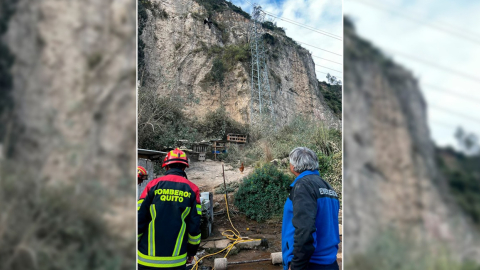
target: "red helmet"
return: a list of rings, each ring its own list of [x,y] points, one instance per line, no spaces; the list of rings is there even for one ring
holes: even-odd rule
[[[186,154],[182,151],[180,149],[176,148],[168,153],[163,162],[162,168],[163,167],[164,167],[171,164],[177,163],[184,164],[188,167],[189,167],[188,160]]]
[[[141,166],[138,166],[137,169],[137,179],[138,177],[147,176],[148,174],[145,168]]]

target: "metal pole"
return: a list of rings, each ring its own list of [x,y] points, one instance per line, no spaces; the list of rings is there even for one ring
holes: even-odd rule
[[[228,208],[228,197],[226,183],[224,171],[224,164],[222,164],[222,172],[224,184],[225,194],[227,206]]]

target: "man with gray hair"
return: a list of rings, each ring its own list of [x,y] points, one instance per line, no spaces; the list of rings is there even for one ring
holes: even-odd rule
[[[291,151],[289,156],[290,162],[290,170],[296,177],[291,186],[291,190],[284,207],[282,230],[282,253],[284,270],[311,270],[322,269],[335,270],[339,269],[336,259],[338,248],[340,242],[338,221],[339,205],[338,195],[328,183],[321,178],[318,169],[318,158],[313,151],[305,147],[298,147]]]

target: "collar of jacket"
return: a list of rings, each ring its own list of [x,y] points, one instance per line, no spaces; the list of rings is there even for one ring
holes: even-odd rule
[[[166,175],[174,175],[181,176],[187,179],[188,179],[186,174],[183,170],[176,168],[172,168],[168,170],[165,174]]]
[[[303,172],[295,178],[294,182],[289,186],[292,187],[293,187],[297,181],[299,179],[305,176],[310,175],[319,175],[320,177],[320,174],[318,170],[307,170]]]

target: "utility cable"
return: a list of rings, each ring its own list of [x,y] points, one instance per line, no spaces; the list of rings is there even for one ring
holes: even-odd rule
[[[317,70],[314,71],[320,72],[325,74],[329,74],[318,70]],[[341,73],[340,72],[340,74],[341,74]]]
[[[269,12],[262,10],[262,12],[268,15],[281,20],[306,28],[310,30],[318,32],[321,34],[328,35],[333,38],[335,38],[341,40],[342,36],[337,35],[327,32],[323,30],[316,29],[312,27],[293,20],[288,18],[276,16]],[[252,6],[256,6],[247,0],[244,0]]]
[[[431,23],[427,23],[423,20],[407,14],[400,12],[397,10],[390,9],[388,8],[382,7],[369,1],[361,0],[356,0],[354,1],[376,9],[387,12],[396,14],[397,15],[408,19],[417,23],[445,33],[449,35],[453,36],[469,41],[478,45],[480,45],[480,40],[472,38],[471,35],[465,35],[457,31],[453,31],[437,25]]]
[[[461,118],[473,121],[480,123],[480,118],[473,117],[473,116],[461,113],[451,110],[451,109],[435,105],[429,104],[428,107],[432,108],[437,110],[446,112]]]
[[[327,59],[317,56],[313,55],[311,56],[317,58],[324,60],[338,64],[343,65],[342,63],[337,62]]]
[[[480,98],[472,97],[465,95],[464,95],[453,90],[446,89],[442,87],[437,86],[427,83],[422,83],[422,85],[426,86],[426,87],[434,90],[441,91],[442,94],[447,94],[450,96],[459,98],[467,101],[476,103],[480,103]]]
[[[473,75],[454,69],[445,66],[439,65],[433,62],[414,56],[400,52],[394,50],[388,49],[382,49],[386,52],[388,52],[394,55],[398,55],[419,63],[430,66],[439,70],[441,70],[449,73],[455,75],[480,83],[480,77],[477,77]]]
[[[332,70],[337,72],[342,73],[342,71],[340,71],[326,67],[321,65],[315,64],[315,66],[317,66]]]
[[[313,45],[308,44],[303,42],[295,41],[298,43],[313,47],[327,52],[340,56],[341,56],[343,55],[333,52],[331,52],[331,51],[320,48]]]
[[[282,17],[279,17],[272,14],[268,12],[262,10],[264,13],[270,16],[275,18],[286,22],[304,28],[308,30],[313,31],[331,38],[333,38],[337,40],[342,41],[342,39],[335,36],[334,35],[327,32],[322,31],[306,25],[296,22],[292,20],[288,20]]]

